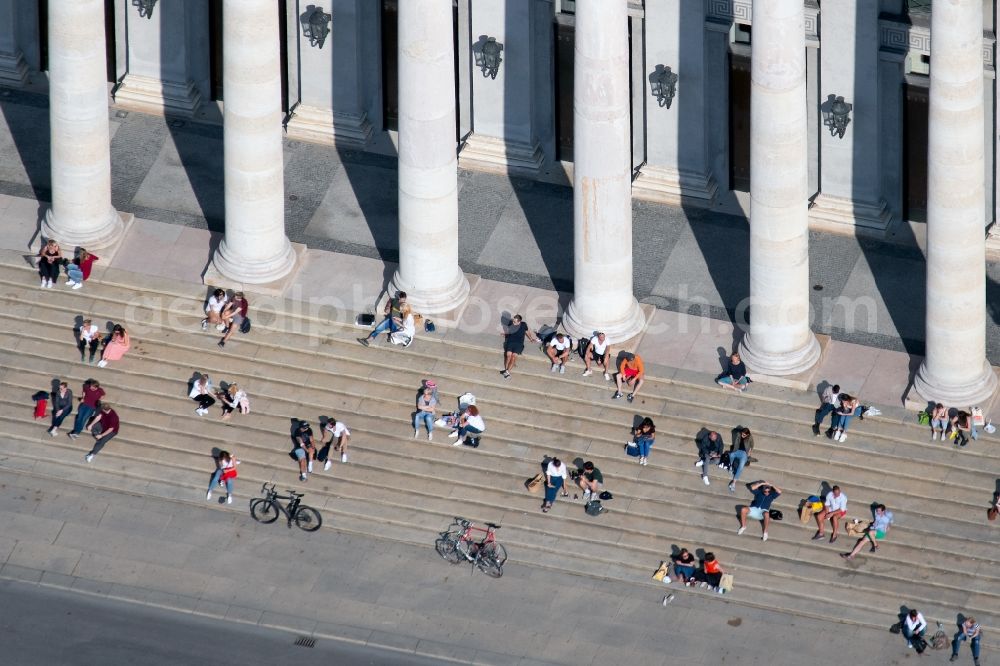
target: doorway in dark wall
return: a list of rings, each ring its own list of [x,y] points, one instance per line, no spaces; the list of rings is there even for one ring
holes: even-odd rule
[[[571,162],[573,158],[573,124],[574,66],[575,26],[572,22],[573,18],[560,14],[556,16],[554,25],[555,37],[555,102],[556,158],[561,161]]]
[[[208,6],[209,10],[208,18],[209,40],[209,69],[211,97],[213,101],[223,100],[223,46],[222,23],[223,15],[222,0],[209,0]]]
[[[904,116],[903,167],[903,214],[905,220],[926,222],[927,204],[927,144],[928,122],[928,91],[926,87],[906,82],[904,86]]]
[[[117,83],[116,45],[115,40],[116,36],[115,21],[115,0],[105,0],[104,5],[105,33],[106,61],[106,75],[108,83]]]
[[[48,71],[48,0],[38,0],[38,34],[39,56],[39,65],[40,71]]]
[[[729,125],[730,165],[730,185],[733,190],[748,192],[750,187],[750,90],[751,86],[750,67],[750,59],[748,55],[731,51],[729,55],[730,65],[729,88]]]
[[[284,114],[288,114],[289,106],[288,73],[288,46],[287,23],[287,0],[278,0],[279,24],[279,49],[280,71],[281,101],[281,109]]]

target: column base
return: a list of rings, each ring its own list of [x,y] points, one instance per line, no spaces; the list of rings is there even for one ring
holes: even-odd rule
[[[469,280],[465,274],[458,270],[454,279],[445,287],[432,290],[424,289],[415,284],[405,281],[397,269],[388,287],[389,293],[394,295],[398,290],[407,293],[407,301],[416,313],[426,316],[435,316],[434,321],[453,326],[457,325],[468,303],[471,288]]]
[[[0,53],[0,85],[12,87],[22,87],[27,83],[28,75],[28,68],[21,52],[19,50],[12,53]]]
[[[536,143],[531,144],[509,141],[484,135],[471,134],[466,140],[458,156],[460,168],[509,173],[531,177],[538,176],[544,158],[540,146]]]
[[[190,80],[183,83],[163,81],[149,77],[132,74],[127,74],[115,92],[114,101],[117,106],[142,112],[174,116],[193,117],[197,111],[201,101],[200,92]]]
[[[988,229],[986,236],[986,255],[988,261],[1000,261],[1000,227],[995,220]]]
[[[320,108],[301,104],[295,107],[286,125],[286,132],[289,138],[324,144],[334,144],[353,147],[365,147],[372,138],[373,129],[364,112],[358,115],[336,112],[330,109]]]
[[[929,402],[940,402],[945,405],[963,408],[970,406],[975,406],[988,400],[996,391],[998,383],[996,374],[988,362],[984,360],[982,370],[974,381],[960,385],[949,384],[939,378],[931,376],[923,362],[915,375],[913,388],[925,402],[920,408],[926,407]],[[912,400],[912,396],[908,396],[908,401]]]
[[[287,282],[301,266],[307,247],[301,244],[292,244],[285,240],[284,245],[276,255],[265,260],[249,259],[233,255],[224,238],[213,256],[208,268],[203,276],[203,283],[236,288],[248,287],[259,293],[263,290],[275,291],[278,285]]]
[[[41,236],[46,239],[53,238],[58,241],[61,246],[67,249],[82,247],[99,255],[98,251],[113,247],[122,239],[126,225],[122,215],[111,206],[105,217],[95,230],[79,231],[63,227],[60,222],[60,218],[55,215],[52,207],[46,211],[41,230]]]
[[[597,331],[604,332],[609,342],[613,344],[619,344],[632,339],[639,335],[644,329],[646,324],[646,316],[634,297],[630,296],[631,302],[624,316],[611,321],[602,316],[589,316],[581,311],[574,298],[567,307],[562,323],[567,332],[578,339],[589,338]]]
[[[744,336],[739,346],[739,351],[741,358],[752,372],[771,377],[783,377],[805,373],[814,367],[820,358],[822,349],[815,335],[810,330],[807,342],[799,349],[778,353],[759,351],[754,343],[753,331]]]
[[[716,200],[718,189],[716,181],[712,175],[660,166],[644,166],[632,185],[632,197],[644,200],[667,204],[707,208],[713,206]]]
[[[281,297],[292,284],[305,263],[307,256],[307,245],[289,242],[289,247],[291,254],[291,264],[283,275],[264,281],[250,281],[235,272],[223,272],[216,263],[220,258],[221,244],[202,276],[203,285],[238,291],[244,291],[267,296]],[[254,276],[256,280],[267,276]],[[229,270],[227,263],[224,267]]]
[[[841,197],[820,193],[815,198],[809,207],[809,216],[810,228],[842,233],[866,232],[878,237],[884,236],[892,221],[892,216],[885,201],[881,200],[876,204],[865,203]]]

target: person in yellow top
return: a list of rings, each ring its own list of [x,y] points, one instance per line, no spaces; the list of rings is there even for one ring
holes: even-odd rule
[[[644,382],[644,365],[641,356],[630,352],[622,352],[619,358],[617,372],[615,376],[616,391],[612,399],[618,399],[622,397],[623,384],[632,390],[627,396],[628,402],[632,402],[635,396],[639,391]]]

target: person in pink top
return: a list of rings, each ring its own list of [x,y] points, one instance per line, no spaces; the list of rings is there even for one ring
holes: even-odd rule
[[[98,364],[99,367],[105,367],[109,361],[116,361],[121,359],[130,348],[130,339],[126,330],[120,325],[115,324],[110,337],[106,343],[101,359]]]

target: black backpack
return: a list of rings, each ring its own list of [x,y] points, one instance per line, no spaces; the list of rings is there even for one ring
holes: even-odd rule
[[[247,334],[251,329],[251,322],[249,317],[244,317],[240,325],[240,334]]]
[[[591,500],[585,505],[585,510],[588,515],[594,516],[598,516],[607,511],[607,509],[603,507],[600,500]]]

